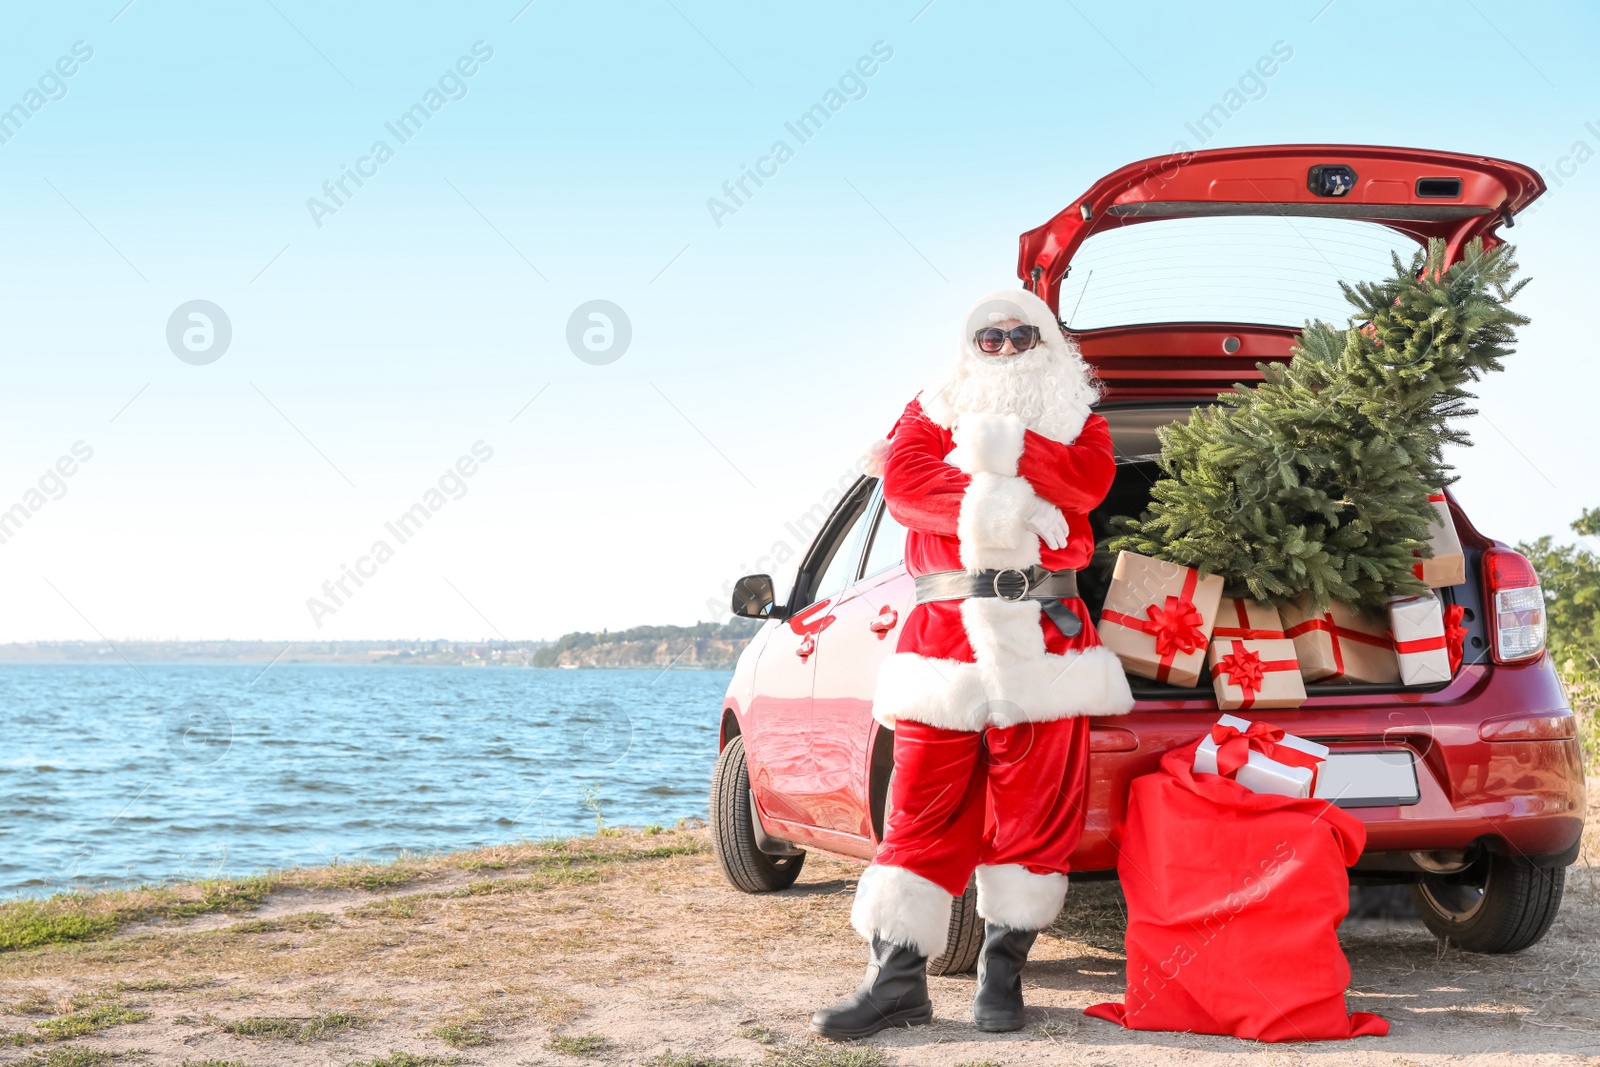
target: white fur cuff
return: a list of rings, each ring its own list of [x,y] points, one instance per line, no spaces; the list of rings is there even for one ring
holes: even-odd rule
[[[976,473],[963,496],[957,520],[957,530],[962,565],[969,568],[998,568],[1035,566],[1040,562],[1040,541],[1023,524],[1038,499],[1025,479],[988,473]]]
[[[1041,930],[1053,922],[1061,910],[1068,890],[1068,877],[1061,873],[1038,874],[1019,864],[981,865],[976,869],[978,915],[987,921],[1013,930],[1034,931]]]
[[[1025,428],[1017,415],[1001,415],[972,412],[959,417],[952,436],[961,458],[960,468],[969,473],[988,473],[1016,477],[1024,446]]]
[[[859,880],[851,915],[852,927],[865,939],[870,940],[875,936],[891,943],[912,949],[929,959],[943,953],[947,945],[952,896],[936,884],[904,868],[872,864],[864,871]]]

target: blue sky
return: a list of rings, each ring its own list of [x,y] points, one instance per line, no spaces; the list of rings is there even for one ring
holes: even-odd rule
[[[324,6],[288,0],[107,2],[12,7],[0,46],[0,107],[54,95],[0,143],[5,240],[0,241],[0,509],[22,500],[80,440],[93,452],[0,548],[0,640],[124,638],[552,637],[570,629],[705,619],[725,580],[769,550],[950,355],[956,319],[977,294],[1014,281],[1016,240],[1112,168],[1195,140],[1187,128],[1280,41],[1293,54],[1208,145],[1317,141],[1409,144],[1507,157],[1547,170],[1552,193],[1512,231],[1532,283],[1521,305],[1535,320],[1510,371],[1487,384],[1457,493],[1482,530],[1508,541],[1558,531],[1600,492],[1587,441],[1597,374],[1587,322],[1600,169],[1575,143],[1600,151],[1594,8],[1481,0],[1413,7],[1350,0],[1206,5],[1035,4],[813,4],[776,11],[695,0]],[[220,359],[195,366],[168,349],[168,318],[193,299],[223,308],[233,335]],[[613,362],[580,360],[567,345],[568,318],[593,299],[623,308],[633,339]],[[394,550],[333,613],[314,620],[306,603],[384,539]],[[729,215],[706,206],[782,138],[794,152]],[[385,528],[445,478],[445,505],[402,545]],[[844,106],[803,144],[785,128],[846,78]],[[442,105],[403,143],[385,128],[433,89]],[[317,219],[306,201],[357,166],[370,175]]]

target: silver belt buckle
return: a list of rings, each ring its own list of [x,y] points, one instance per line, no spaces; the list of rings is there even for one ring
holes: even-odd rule
[[[992,590],[996,598],[1006,602],[1015,603],[1025,598],[1030,590],[1030,581],[1026,572],[1018,568],[1006,568],[997,571],[992,580]],[[1015,596],[1008,596],[1001,590],[1002,580],[1009,575],[1016,575],[1016,582],[1020,582],[1020,589]],[[1007,588],[1015,588],[1015,583],[1007,581]]]

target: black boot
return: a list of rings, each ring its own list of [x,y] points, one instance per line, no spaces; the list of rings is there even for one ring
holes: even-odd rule
[[[1038,931],[1022,931],[985,923],[985,939],[978,965],[978,985],[973,1010],[974,1022],[979,1030],[989,1032],[1009,1032],[1022,1029],[1024,1010],[1021,982],[1021,972]]]
[[[846,999],[813,1014],[809,1029],[823,1036],[839,1040],[866,1038],[890,1026],[927,1024],[932,1020],[932,1008],[926,981],[926,958],[909,948],[889,943],[873,937],[867,971],[858,989]]]

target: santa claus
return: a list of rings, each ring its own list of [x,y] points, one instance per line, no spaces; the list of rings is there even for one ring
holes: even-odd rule
[[[963,322],[960,356],[951,372],[908,404],[880,456],[887,509],[908,531],[904,561],[917,583],[917,602],[878,681],[873,714],[896,733],[886,836],[858,884],[851,922],[872,947],[866,977],[852,996],[813,1015],[811,1029],[833,1038],[860,1038],[890,1026],[930,1022],[925,961],[945,950],[952,902],[976,872],[977,910],[986,923],[973,1018],[982,1030],[1005,1031],[1022,1027],[1021,970],[1038,931],[1054,920],[1065,901],[1069,857],[1082,833],[1089,758],[1088,715],[1123,715],[1134,703],[1118,659],[1100,645],[1075,583],[1094,550],[1088,514],[1108,492],[1115,470],[1107,422],[1089,409],[1099,396],[1094,377],[1046,304],[1029,291],[1003,290],[982,299]]]

